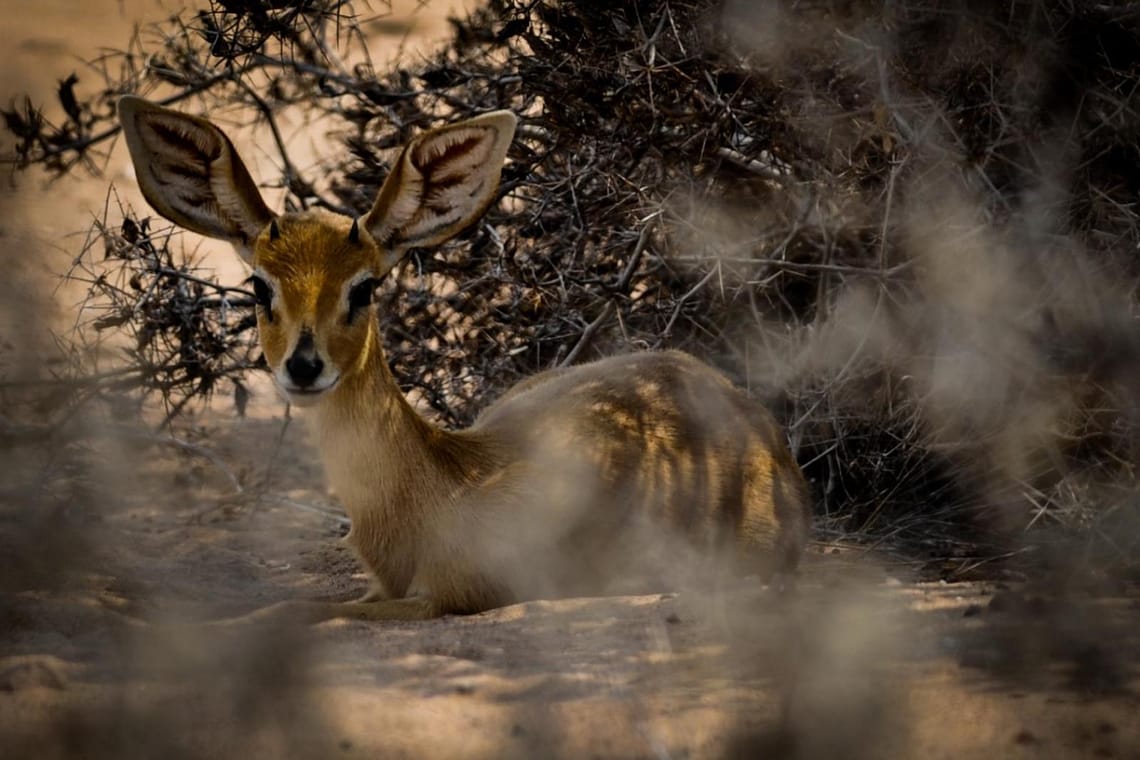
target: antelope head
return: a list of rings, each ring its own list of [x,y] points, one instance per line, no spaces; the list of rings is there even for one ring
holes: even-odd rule
[[[359,219],[319,210],[276,215],[268,208],[229,138],[208,120],[174,111],[130,95],[119,100],[119,115],[142,195],[162,216],[184,228],[209,237],[229,241],[253,270],[249,280],[256,298],[260,344],[279,389],[289,401],[302,405],[313,404],[363,368],[371,351],[379,350],[373,294],[378,282],[412,248],[440,244],[477,220],[495,197],[505,156],[516,126],[516,117],[508,111],[494,112],[420,134],[404,147],[368,213]]]

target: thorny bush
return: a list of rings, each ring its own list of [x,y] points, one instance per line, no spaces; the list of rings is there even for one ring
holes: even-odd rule
[[[126,52],[96,61],[104,89],[80,98],[73,77],[60,85],[61,125],[27,103],[5,113],[18,162],[61,172],[94,160],[116,132],[112,103],[123,92],[138,92],[181,108],[249,113],[273,137],[287,205],[363,213],[387,172],[393,148],[426,127],[499,107],[523,117],[496,207],[460,242],[415,254],[389,281],[380,307],[391,365],[401,385],[446,425],[465,425],[505,388],[533,372],[618,351],[676,347],[720,366],[781,415],[817,493],[820,535],[887,537],[946,558],[945,574],[962,573],[980,546],[1026,528],[1060,528],[1123,567],[1133,566],[1137,539],[1094,540],[1137,522],[1137,306],[1140,170],[1140,17],[1121,5],[1023,0],[997,5],[919,0],[900,3],[614,0],[602,11],[590,0],[497,0],[454,25],[452,41],[428,59],[375,68],[362,45],[368,32],[349,2],[219,1],[139,34]],[[84,259],[97,316],[80,330],[81,341],[108,329],[132,336],[114,371],[93,375],[164,399],[171,410],[225,387],[244,397],[243,374],[257,367],[248,293],[200,278],[172,252],[165,226],[130,215],[100,229],[108,260]],[[347,147],[319,179],[298,169],[277,120],[293,108]]]

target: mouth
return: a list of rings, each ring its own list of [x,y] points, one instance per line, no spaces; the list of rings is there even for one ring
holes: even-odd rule
[[[338,385],[340,377],[336,377],[330,381],[317,387],[301,387],[290,384],[277,383],[277,387],[287,402],[300,406],[310,406],[334,389]]]

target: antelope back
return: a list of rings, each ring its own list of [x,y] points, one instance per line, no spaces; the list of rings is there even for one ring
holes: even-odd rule
[[[119,115],[140,187],[147,201],[167,219],[198,234],[229,241],[253,269],[250,283],[258,304],[258,323],[262,348],[279,387],[291,402],[310,403],[359,370],[370,341],[376,341],[372,297],[377,282],[413,247],[437,245],[476,221],[495,197],[505,156],[517,121],[511,112],[499,111],[423,133],[405,145],[369,212],[360,220],[320,210],[275,215],[267,207],[231,141],[210,121],[167,109],[130,95],[119,100]]]

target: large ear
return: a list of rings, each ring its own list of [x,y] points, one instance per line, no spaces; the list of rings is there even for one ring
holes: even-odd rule
[[[496,111],[424,133],[409,142],[394,165],[364,223],[370,234],[396,258],[409,248],[441,243],[476,221],[495,197],[506,153],[515,132],[517,118],[510,111]]]
[[[247,258],[253,241],[273,217],[229,139],[215,126],[204,119],[180,113],[132,96],[123,96],[118,103],[118,113],[141,191],[151,206],[170,221],[200,234],[230,241]]]

